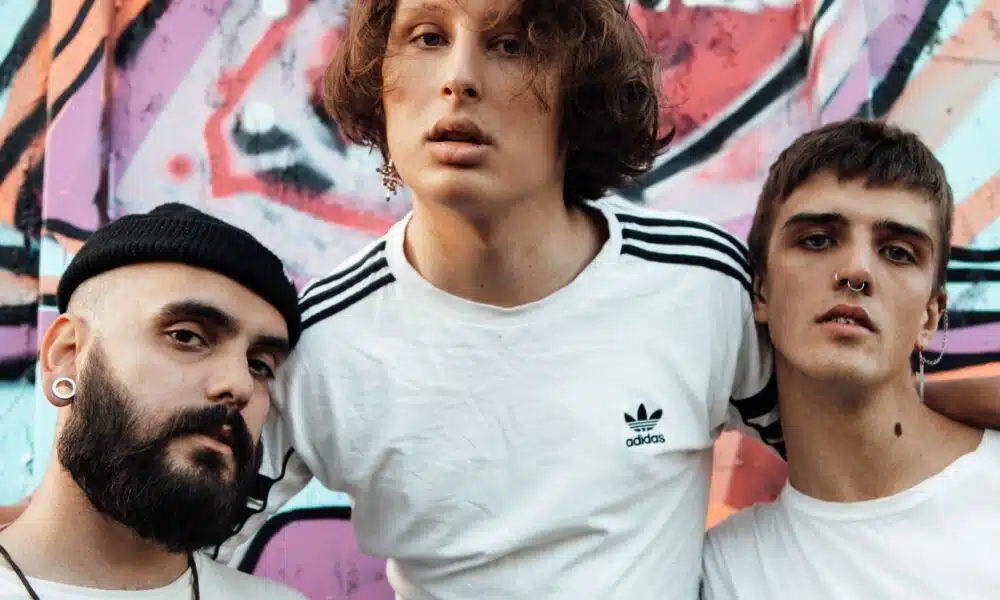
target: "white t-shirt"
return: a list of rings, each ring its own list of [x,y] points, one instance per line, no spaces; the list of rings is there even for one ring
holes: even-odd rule
[[[196,559],[199,578],[200,596],[202,600],[307,600],[305,596],[281,583],[252,576],[212,561],[200,554]],[[156,589],[136,591],[110,591],[51,582],[29,577],[28,581],[41,600],[193,600],[192,574],[188,569],[183,575],[166,586]],[[8,568],[5,561],[0,557],[0,600],[26,600],[30,597],[16,573]]]
[[[388,559],[387,578],[403,600],[511,599],[693,599],[697,596],[712,463],[712,444],[725,424],[739,423],[781,448],[769,349],[753,324],[745,246],[718,226],[685,215],[647,211],[620,200],[594,202],[607,219],[611,236],[592,263],[568,286],[535,303],[508,309],[466,301],[433,287],[412,268],[402,252],[405,218],[380,239],[302,293],[304,331],[298,347],[282,369],[274,390],[275,407],[263,435],[265,455],[248,521],[217,555],[220,560],[238,562],[256,528],[314,476],[328,488],[349,493],[353,502],[353,523],[361,551]]]
[[[899,494],[870,501],[846,503],[825,502],[807,496],[787,485],[777,501],[745,509],[713,528],[708,535],[705,556],[705,599],[710,600],[771,600],[778,598],[820,600],[914,599],[925,600],[986,600],[1000,597],[1000,432],[987,431],[978,449],[957,459],[942,472]]]

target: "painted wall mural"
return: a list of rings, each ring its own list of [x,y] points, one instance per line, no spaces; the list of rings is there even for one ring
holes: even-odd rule
[[[347,142],[319,104],[317,80],[340,38],[345,0],[18,0],[0,3],[0,503],[15,501],[35,485],[50,452],[54,414],[34,388],[37,338],[54,317],[54,294],[60,273],[88,234],[104,222],[170,201],[187,202],[254,232],[280,255],[301,284],[383,232],[410,207],[405,191],[386,204],[377,173],[378,156]],[[768,165],[799,134],[819,124],[854,115],[889,119],[919,132],[945,163],[958,201],[949,278],[951,332],[936,377],[1000,374],[1000,112],[1000,0],[631,0],[629,12],[661,60],[665,119],[678,129],[674,143],[640,184],[616,193],[636,202],[703,215],[744,236]],[[358,555],[344,517],[344,496],[310,488],[262,534],[248,570],[289,581],[314,598],[388,598],[378,562]],[[719,442],[710,521],[722,519],[733,509],[774,494],[785,476],[780,464],[755,445],[729,433]]]

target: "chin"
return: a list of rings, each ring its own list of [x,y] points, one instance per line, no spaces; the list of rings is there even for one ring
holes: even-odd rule
[[[872,357],[862,353],[846,351],[842,351],[835,355],[814,355],[800,364],[798,370],[807,377],[813,380],[835,384],[858,386],[874,385],[879,379],[878,369]]]

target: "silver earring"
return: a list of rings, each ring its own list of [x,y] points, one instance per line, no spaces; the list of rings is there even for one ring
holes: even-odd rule
[[[381,176],[381,181],[386,190],[386,201],[389,202],[391,198],[397,191],[402,182],[393,162],[390,158],[384,165],[376,170]]]
[[[948,315],[946,310],[943,316],[943,340],[941,350],[938,356],[932,360],[927,359],[924,355],[922,348],[918,350],[918,355],[919,369],[918,373],[919,389],[919,395],[921,403],[924,403],[925,374],[925,364],[934,366],[940,363],[945,353],[945,349],[947,341],[948,325]]]
[[[54,396],[62,400],[70,400],[75,397],[76,389],[76,382],[72,379],[68,377],[60,377],[52,382],[51,390]],[[60,386],[65,386],[65,390]]]

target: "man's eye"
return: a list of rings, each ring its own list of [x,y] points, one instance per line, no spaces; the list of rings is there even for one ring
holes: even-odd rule
[[[168,336],[174,341],[185,346],[193,346],[206,344],[205,340],[192,331],[185,329],[179,329],[168,332]]]
[[[443,37],[440,33],[428,32],[419,35],[416,39],[418,41],[423,45],[431,47],[435,47],[443,43]]]
[[[828,246],[832,243],[832,238],[826,235],[820,234],[815,234],[803,238],[799,243],[803,246],[809,249],[816,250],[822,249]]]
[[[888,258],[893,262],[906,263],[914,263],[916,260],[913,255],[905,248],[898,246],[888,246],[882,250]]]
[[[261,377],[268,379],[273,379],[275,375],[273,369],[265,362],[260,360],[252,359],[248,363],[254,376]]]

